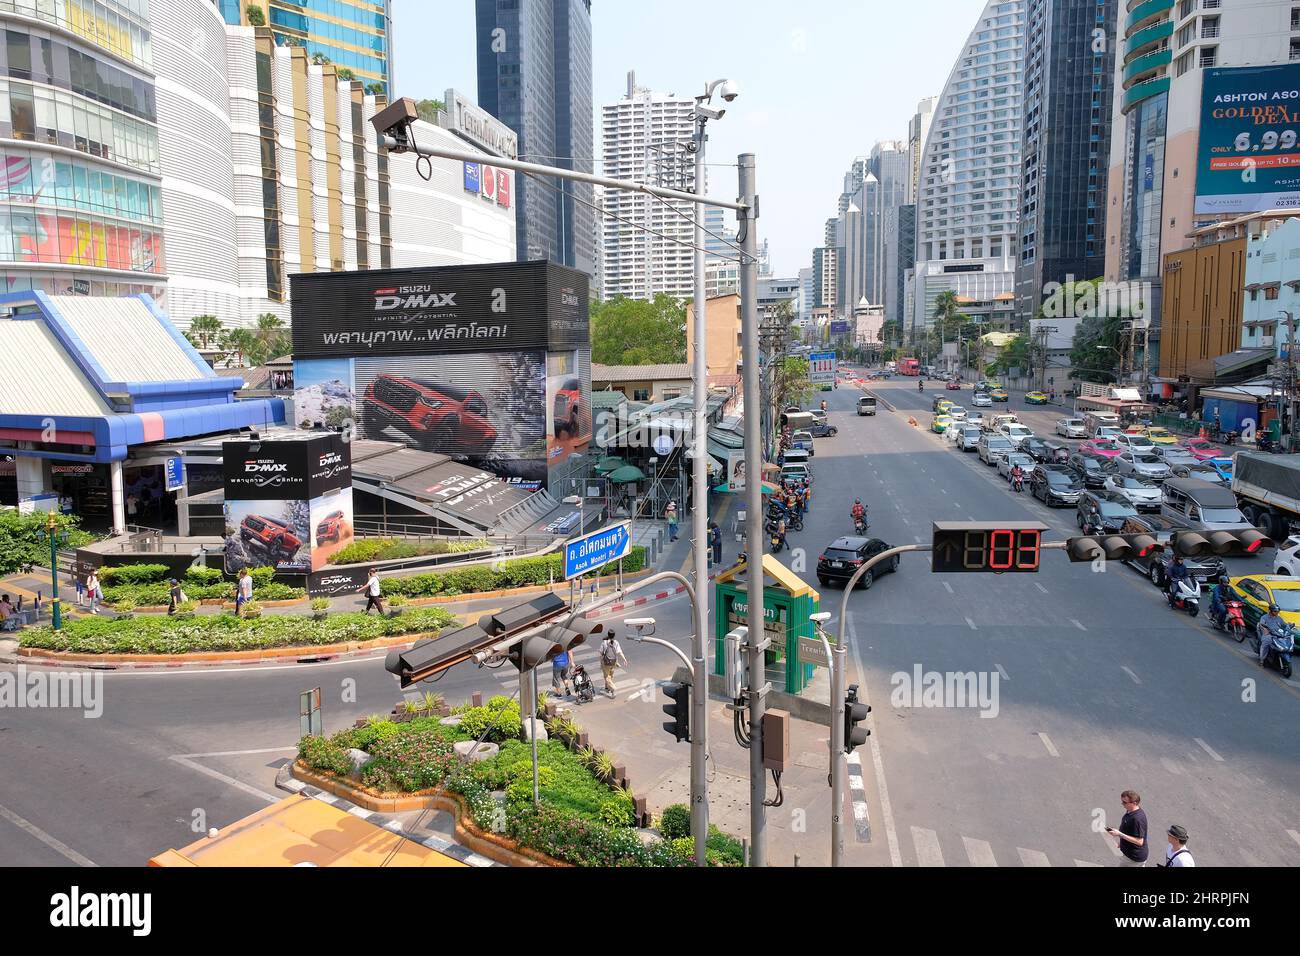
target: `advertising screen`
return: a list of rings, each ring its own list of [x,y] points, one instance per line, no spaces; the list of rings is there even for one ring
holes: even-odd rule
[[[332,491],[312,499],[309,506],[313,543],[311,551],[311,570],[318,571],[327,567],[330,556],[352,542],[354,535],[354,522],[352,492],[351,487]]]
[[[1196,214],[1239,214],[1281,208],[1300,209],[1300,148],[1296,147],[1300,124],[1300,62],[1270,66],[1204,69],[1195,207]]]
[[[579,353],[573,352],[553,352],[547,355],[546,401],[547,427],[547,464],[553,468],[566,462],[571,455],[585,453],[591,441],[592,419],[589,401],[590,389],[584,387]]]
[[[226,572],[233,573],[244,567],[270,566],[281,572],[304,573],[311,569],[311,530],[309,502],[297,499],[282,500],[262,499],[238,501],[227,500],[225,504],[225,539],[224,560]]]

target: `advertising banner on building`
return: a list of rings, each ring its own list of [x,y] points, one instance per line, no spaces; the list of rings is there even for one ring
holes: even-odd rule
[[[834,383],[836,375],[836,354],[832,352],[814,352],[809,355],[809,362],[810,368],[809,379],[813,384]]]
[[[1300,130],[1300,62],[1269,66],[1202,69],[1202,102],[1195,207],[1195,214],[1239,214],[1275,209],[1300,209],[1300,151],[1297,147],[1297,135]]]
[[[732,492],[741,492],[745,490],[746,483],[745,468],[745,453],[743,449],[731,451],[728,456],[727,471],[727,491]]]
[[[846,321],[832,321],[830,324],[830,334],[835,335],[845,335],[849,334],[849,323]]]

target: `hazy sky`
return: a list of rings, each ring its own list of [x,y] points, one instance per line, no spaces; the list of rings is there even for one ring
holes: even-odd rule
[[[741,93],[722,120],[710,123],[709,160],[729,164],[742,152],[755,152],[760,200],[759,238],[769,240],[774,272],[790,276],[811,263],[811,249],[821,243],[824,221],[835,212],[844,173],[855,156],[867,154],[876,140],[906,138],[907,125],[919,99],[940,93],[957,54],[983,8],[983,0],[683,0],[594,0],[592,6],[594,107],[618,100],[625,92],[627,71],[636,70],[638,85],[683,95],[699,94],[708,80],[727,77],[738,83]],[[451,86],[477,100],[473,0],[393,0],[396,95],[439,97]],[[735,169],[716,166],[710,170],[710,193],[728,199],[736,197]],[[600,150],[598,121],[595,152]]]

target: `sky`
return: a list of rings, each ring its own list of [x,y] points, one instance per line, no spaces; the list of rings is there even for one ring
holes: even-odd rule
[[[734,158],[745,151],[755,153],[760,206],[759,239],[769,242],[773,272],[792,277],[811,264],[811,250],[822,243],[825,220],[835,214],[844,174],[855,156],[867,155],[875,141],[907,138],[907,125],[920,99],[940,94],[957,55],[983,9],[983,0],[698,0],[592,0],[593,92],[595,113],[625,94],[627,72],[635,69],[638,85],[685,96],[699,94],[709,80],[728,77],[741,91],[722,119],[709,123],[709,194],[730,200],[736,197]],[[440,98],[451,86],[477,101],[473,0],[393,0],[393,46],[397,96]],[[599,157],[599,121],[595,151]]]

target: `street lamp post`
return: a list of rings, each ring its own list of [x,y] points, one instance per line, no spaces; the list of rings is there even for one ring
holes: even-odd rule
[[[67,543],[67,533],[59,528],[55,512],[50,510],[47,514],[47,522],[45,530],[39,533],[41,538],[48,538],[50,547],[51,569],[51,603],[52,625],[56,631],[62,628],[61,605],[58,593],[58,576],[57,550],[60,544]]]

